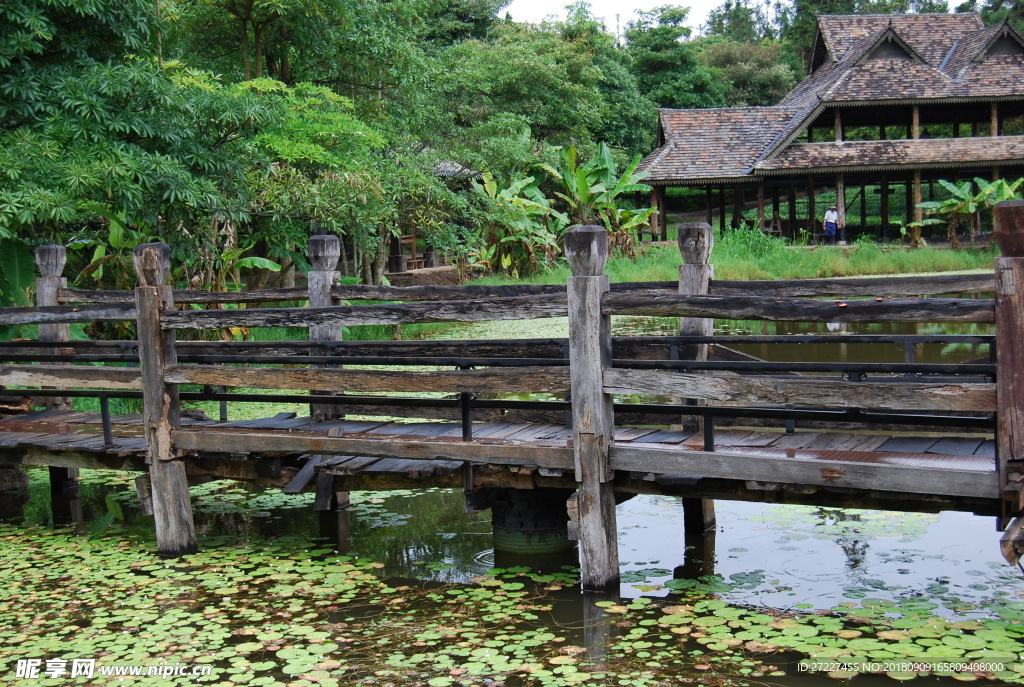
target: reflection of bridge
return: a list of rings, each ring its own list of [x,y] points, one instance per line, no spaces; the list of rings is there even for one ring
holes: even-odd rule
[[[1018,257],[999,259],[996,300],[892,298],[909,294],[992,291],[992,276],[746,282],[713,282],[707,262],[712,236],[704,224],[683,229],[680,283],[610,285],[603,272],[607,238],[603,230],[585,226],[571,230],[565,241],[573,275],[566,287],[414,287],[403,289],[335,285],[337,242],[333,237],[313,237],[308,288],[231,294],[175,291],[168,287],[169,253],[161,243],[139,246],[134,253],[141,285],[132,293],[67,290],[61,277],[63,250],[53,246],[39,249],[38,307],[0,310],[0,324],[40,324],[40,340],[0,343],[0,379],[13,403],[23,394],[48,410],[16,413],[0,421],[0,459],[10,464],[49,465],[54,486],[73,484],[75,469],[99,467],[148,471],[138,482],[142,502],[152,501],[160,551],[177,555],[197,548],[186,486],[188,476],[228,477],[282,486],[288,492],[315,489],[317,510],[344,509],[348,490],[436,486],[464,488],[471,507],[486,507],[528,489],[571,499],[554,509],[579,539],[585,587],[602,588],[618,579],[614,500],[639,492],[683,495],[690,532],[702,532],[713,520],[710,498],[723,498],[915,510],[961,509],[1000,515],[1003,526],[1021,512],[1020,416],[1012,384],[1018,366],[1021,301],[1012,286],[1024,264]],[[999,364],[986,361],[961,364],[770,363],[733,354],[712,335],[710,318],[830,321],[994,322],[998,325]],[[341,325],[538,318],[569,315],[569,340],[385,342],[341,341]],[[311,418],[284,414],[261,420],[229,421],[223,402],[219,421],[180,409],[182,400],[310,402]],[[309,326],[310,342],[176,342],[176,329]],[[681,336],[611,338],[609,315],[681,316]],[[67,322],[135,320],[139,341],[67,341]],[[175,304],[290,301],[309,298],[311,308],[181,309]],[[861,336],[857,340],[884,342],[992,343],[992,337],[940,335],[913,337]],[[110,397],[142,397],[142,415],[110,417]],[[67,397],[99,397],[101,413],[72,412]],[[356,414],[418,418],[427,422],[356,421]],[[543,394],[569,400],[502,400],[508,392]],[[337,304],[344,299],[426,301],[369,305]],[[227,387],[273,391],[227,393]],[[836,294],[852,300],[810,298]],[[852,341],[842,335],[814,339]],[[380,391],[419,396],[380,396]]]

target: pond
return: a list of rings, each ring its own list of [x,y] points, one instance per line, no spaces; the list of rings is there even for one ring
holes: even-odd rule
[[[574,557],[494,559],[488,513],[466,515],[461,491],[353,492],[347,553],[336,551],[336,516],[311,512],[312,495],[292,496],[226,481],[194,485],[192,494],[202,553],[170,562],[155,556],[151,517],[140,516],[130,474],[97,471],[86,473],[78,499],[51,501],[46,470],[32,469],[29,501],[0,528],[0,660],[6,684],[17,684],[18,661],[39,660],[40,676],[24,684],[116,684],[121,677],[101,674],[101,669],[151,668],[179,673],[141,678],[139,684],[290,685],[636,685],[717,684],[831,685],[851,677],[856,685],[888,684],[918,675],[916,683],[935,685],[971,680],[1024,683],[1024,578],[999,560],[992,520],[961,513],[917,514],[717,502],[717,530],[689,551],[682,535],[682,509],[678,498],[639,496],[618,506],[623,582],[618,597],[579,595]],[[45,674],[75,660],[94,661],[92,677]]]
[[[1024,574],[1001,561],[993,519],[962,513],[902,513],[718,501],[716,529],[698,540],[685,539],[679,498],[640,495],[617,506],[622,582],[618,595],[581,595],[574,551],[547,557],[509,557],[493,552],[489,512],[467,514],[461,490],[353,491],[350,511],[341,515],[312,513],[313,494],[294,495],[223,481],[192,485],[192,497],[201,552],[180,560],[161,560],[155,553],[152,518],[140,514],[130,474],[87,472],[77,498],[51,497],[45,470],[30,470],[30,499],[6,498],[0,538],[0,684],[81,685],[121,684],[301,687],[363,685],[403,686],[652,685],[891,685],[908,679],[927,686],[961,683],[1024,684]],[[554,320],[522,332],[509,323],[458,329],[451,338],[564,337],[565,320]],[[919,361],[950,362],[988,356],[987,346],[925,347],[913,352]],[[719,329],[758,334],[807,333],[804,329],[778,324],[719,323]],[[674,332],[675,322],[616,322],[618,334]],[[863,353],[799,343],[797,360]],[[746,352],[775,360],[778,353],[751,347]],[[885,355],[902,362],[907,353],[893,346]],[[974,326],[955,333],[987,334]]]

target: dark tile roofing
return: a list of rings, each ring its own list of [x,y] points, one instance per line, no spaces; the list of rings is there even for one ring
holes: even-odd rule
[[[775,157],[757,162],[754,172],[767,172],[791,170],[837,170],[860,168],[892,168],[908,165],[925,167],[934,165],[949,166],[975,166],[980,164],[1014,162],[1024,165],[1024,135],[974,138],[866,141],[792,144]]]
[[[648,173],[645,183],[692,178],[723,178],[748,176],[751,167],[768,145],[790,122],[796,113],[793,109],[777,106],[764,107],[692,109],[688,110],[661,109],[660,113],[661,123],[667,143],[646,157],[637,170]]]
[[[819,38],[830,58],[774,107],[660,111],[666,142],[643,161],[641,169],[650,172],[649,182],[740,178],[758,170],[785,169],[792,141],[823,108],[900,101],[941,101],[1002,98],[1024,98],[1024,53],[987,53],[988,48],[1003,34],[1021,43],[1021,39],[1005,22],[986,29],[976,13],[949,14],[819,16]],[[962,141],[951,145],[965,155],[989,153],[1003,161],[1017,143],[990,143],[1004,152],[981,150],[981,144]],[[872,53],[881,43],[890,41],[908,54],[905,59],[871,59]],[[887,141],[879,142],[857,142],[848,152],[860,150],[869,157],[879,150],[897,148],[905,142]],[[924,144],[929,150],[942,151],[942,145]],[[816,149],[825,144],[800,144]],[[782,166],[772,167],[777,158]]]
[[[981,17],[973,13],[952,14],[852,15],[820,15],[818,21],[820,34],[833,61],[842,61],[866,39],[874,37],[890,27],[930,65],[938,66],[955,42],[968,35],[984,28]]]

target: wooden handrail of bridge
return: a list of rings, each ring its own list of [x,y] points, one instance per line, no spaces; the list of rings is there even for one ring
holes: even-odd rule
[[[47,340],[0,347],[20,363],[0,365],[0,386],[66,388],[141,391],[160,551],[174,555],[196,549],[183,462],[192,453],[315,453],[453,460],[575,470],[579,493],[581,556],[585,588],[600,589],[618,580],[612,481],[616,470],[681,473],[728,479],[791,479],[796,483],[896,491],[918,487],[966,497],[1002,497],[1008,514],[1022,511],[1018,443],[1024,445],[1022,414],[1006,396],[1017,393],[1006,381],[1024,367],[1024,353],[1015,353],[1024,318],[1013,284],[1016,274],[1002,262],[998,275],[742,282],[715,281],[707,264],[683,264],[680,282],[611,284],[603,271],[608,239],[601,227],[575,227],[565,237],[573,275],[566,285],[527,287],[367,287],[338,284],[332,256],[336,239],[320,236],[309,288],[267,290],[237,294],[206,294],[169,287],[169,252],[163,244],[147,244],[135,250],[141,286],[132,292],[96,292],[56,288],[58,305],[0,309],[0,325],[135,320],[139,341],[79,344],[53,329]],[[686,399],[692,404],[959,413],[985,418],[998,411],[1000,444],[998,470],[969,476],[958,484],[939,486],[950,475],[893,465],[862,464],[850,459],[805,461],[781,455],[753,460],[741,452],[615,446],[615,395]],[[463,413],[470,393],[534,392],[572,395],[573,440],[561,444],[325,436],[316,434],[181,428],[178,388],[185,385],[317,391],[310,415],[318,419],[337,418],[344,405],[327,403],[334,393],[431,392],[457,394]],[[836,322],[995,322],[1002,338],[995,382],[990,367],[966,373],[933,370],[913,381],[843,381],[810,376],[781,377],[756,365],[741,377],[707,362],[710,347],[719,343],[708,324],[711,318]],[[519,342],[343,342],[340,326],[542,318],[569,315],[569,339]],[[309,327],[309,342],[176,342],[176,330],[270,326]],[[682,317],[684,337],[612,339],[610,315]],[[475,369],[421,371],[353,369],[346,358],[407,357],[406,364],[429,363]],[[275,302],[307,299],[311,306],[215,310],[180,308],[182,303]],[[981,293],[996,289],[997,299],[904,297],[922,293]],[[664,369],[629,369],[638,360],[663,361]],[[506,362],[502,358],[550,359],[559,365]],[[99,364],[75,365],[77,353],[99,357]],[[388,300],[402,303],[340,304],[340,300]],[[684,271],[692,277],[685,293],[679,293]],[[682,361],[693,361],[698,370],[677,369]],[[711,229],[691,226],[691,239]],[[138,368],[119,366],[138,359]]]

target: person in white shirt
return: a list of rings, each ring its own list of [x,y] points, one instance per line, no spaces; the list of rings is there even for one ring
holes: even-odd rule
[[[823,231],[825,242],[830,245],[834,245],[836,241],[836,236],[839,223],[839,216],[836,205],[832,205],[824,215],[823,224]]]

